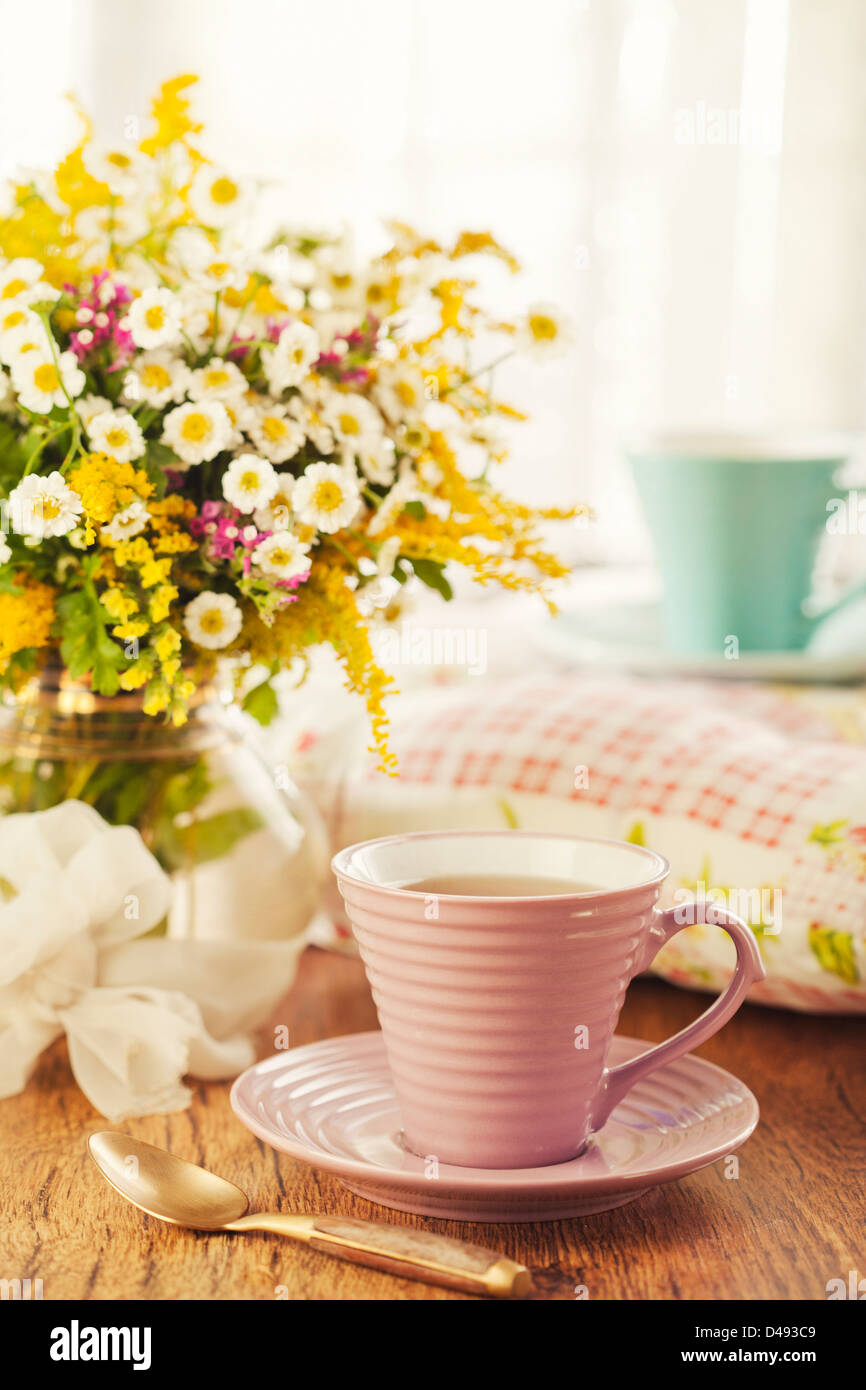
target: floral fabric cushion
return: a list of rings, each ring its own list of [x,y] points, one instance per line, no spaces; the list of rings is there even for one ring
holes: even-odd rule
[[[661,852],[672,864],[660,906],[703,898],[719,901],[746,918],[757,933],[769,976],[753,989],[753,1001],[815,1012],[866,1013],[866,704],[861,694],[691,682],[662,682],[556,673],[537,678],[473,683],[425,691],[397,702],[392,742],[399,759],[399,778],[382,778],[362,755],[347,757],[346,748],[363,746],[356,739],[306,739],[306,780],[326,818],[334,849],[358,840],[411,829],[506,826],[635,840]],[[656,959],[655,972],[678,984],[717,992],[733,970],[733,947],[722,929],[694,924],[678,934]],[[334,889],[328,907],[338,939],[351,941]]]

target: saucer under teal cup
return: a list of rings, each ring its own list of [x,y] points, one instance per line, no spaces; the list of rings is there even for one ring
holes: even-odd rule
[[[803,606],[810,594],[815,557],[832,499],[841,494],[835,474],[851,454],[854,442],[850,436],[780,439],[768,437],[675,435],[654,437],[627,449],[664,583],[663,613],[666,641],[672,651],[683,653],[725,653],[735,657],[740,651],[789,651],[804,648],[819,622],[865,591],[862,585],[819,613],[809,614]]]

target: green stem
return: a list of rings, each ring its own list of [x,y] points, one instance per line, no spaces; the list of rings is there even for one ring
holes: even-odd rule
[[[332,536],[329,536],[329,544],[339,551],[349,562],[356,572],[360,572],[357,561],[343,545]]]
[[[516,349],[509,349],[508,351],[484,366],[477,369],[469,375],[464,375],[460,382],[451,387],[447,387],[440,395],[444,396],[449,394],[460,389],[464,386],[485,373],[493,370],[502,363],[515,355]]]
[[[81,425],[77,412],[73,411],[73,431],[71,443],[66,455],[61,466],[61,471],[64,471],[75,456],[79,448],[81,440]]]
[[[233,339],[235,338],[249,308],[251,300],[248,300],[242,307],[229,333],[224,346],[220,354],[223,358],[230,351]]]
[[[52,440],[65,431],[68,426],[68,422],[64,422],[61,426],[47,434],[40,442],[27,458],[22,476],[26,477],[34,470],[36,463],[46,447]]]

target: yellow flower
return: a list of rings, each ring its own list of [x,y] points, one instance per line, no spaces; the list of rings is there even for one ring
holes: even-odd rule
[[[164,83],[152,104],[152,113],[157,123],[156,131],[140,143],[139,149],[145,154],[151,156],[177,142],[182,141],[192,153],[187,136],[201,132],[201,124],[193,122],[189,117],[190,102],[182,93],[199,80],[195,75],[181,75]]]
[[[155,623],[164,621],[169,615],[171,603],[178,597],[178,589],[170,583],[159,587],[151,598],[149,609],[151,620]]]
[[[123,622],[138,610],[138,605],[135,599],[126,594],[121,590],[115,587],[110,587],[101,595],[101,602],[111,618],[119,623]]]
[[[147,716],[152,716],[162,712],[167,709],[171,697],[169,688],[165,681],[158,678],[149,681],[142,706],[143,711]]]
[[[258,314],[271,315],[283,313],[287,310],[287,305],[275,295],[270,285],[261,285],[256,289],[253,302],[255,310]]]
[[[123,566],[133,566],[138,567],[145,563],[152,558],[152,552],[146,540],[141,537],[136,537],[130,540],[119,543],[114,549],[114,557],[117,564]]]
[[[69,485],[81,498],[86,516],[90,522],[101,525],[111,522],[115,516],[136,501],[143,501],[150,497],[154,489],[144,470],[135,468],[129,463],[120,463],[105,454],[92,453],[85,456],[69,476]]]
[[[520,270],[520,264],[515,257],[498,243],[490,232],[477,232],[463,231],[458,237],[450,254],[451,259],[458,259],[464,256],[484,252],[492,255],[502,260],[514,274]]]
[[[144,588],[153,588],[166,584],[169,578],[172,562],[170,558],[156,559],[148,542],[141,537],[136,537],[131,540],[122,542],[114,547],[115,559],[119,565],[138,569],[140,580]]]
[[[169,628],[158,637],[154,646],[160,661],[164,666],[180,649],[182,640],[179,632],[174,629]]]
[[[267,627],[256,618],[248,623],[244,636],[253,661],[262,660],[266,665],[277,661],[286,666],[307,647],[321,643],[332,646],[346,673],[347,685],[365,700],[370,722],[374,751],[378,752],[380,769],[393,774],[396,768],[396,757],[388,748],[384,699],[395,690],[393,679],[380,668],[375,659],[368,631],[358,610],[355,596],[346,583],[346,573],[337,563],[331,564],[323,559],[298,592],[298,601],[277,614],[272,624]]]
[[[165,534],[159,537],[155,543],[155,548],[158,553],[171,555],[191,552],[198,548],[196,540],[191,535],[179,532],[172,534]]]
[[[171,711],[171,722],[176,727],[181,727],[188,721],[188,712],[185,706],[182,702],[176,700],[172,702]]]
[[[22,575],[17,575],[14,581],[21,592],[0,594],[0,673],[5,671],[12,657],[19,651],[44,647],[49,643],[55,616],[54,600],[56,592],[49,586]]]
[[[107,206],[111,201],[111,193],[108,185],[94,178],[87,169],[83,159],[84,141],[61,161],[55,172],[55,188],[60,199],[74,212],[95,206]]]
[[[441,326],[438,334],[443,334],[449,330],[465,333],[469,331],[461,319],[461,314],[464,308],[465,294],[465,285],[461,281],[454,279],[441,282],[434,291],[441,304],[440,312]]]
[[[15,205],[6,218],[0,220],[0,253],[10,261],[18,257],[33,257],[45,267],[44,278],[59,289],[65,281],[77,282],[81,269],[64,253],[72,239],[65,229],[67,224],[61,212],[55,209],[28,184],[20,184],[14,188]]]
[[[149,631],[149,622],[145,619],[139,619],[136,621],[127,622],[112,629],[112,635],[121,640],[125,640],[142,637]]]
[[[152,588],[166,584],[169,578],[171,570],[171,558],[159,560],[151,556],[148,560],[143,563],[140,570],[142,585],[146,588]]]
[[[144,685],[150,677],[150,672],[146,665],[139,662],[120,674],[119,683],[122,689],[126,691],[133,691]]]

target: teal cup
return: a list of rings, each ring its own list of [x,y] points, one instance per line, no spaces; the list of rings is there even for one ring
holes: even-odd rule
[[[722,437],[662,436],[634,445],[627,450],[664,581],[663,622],[669,650],[682,654],[720,654],[733,657],[742,652],[790,651],[805,648],[820,621],[864,593],[863,585],[844,594],[835,604],[818,612],[808,609],[817,547],[839,489],[834,479],[853,448],[850,437],[790,440],[731,435]]]

